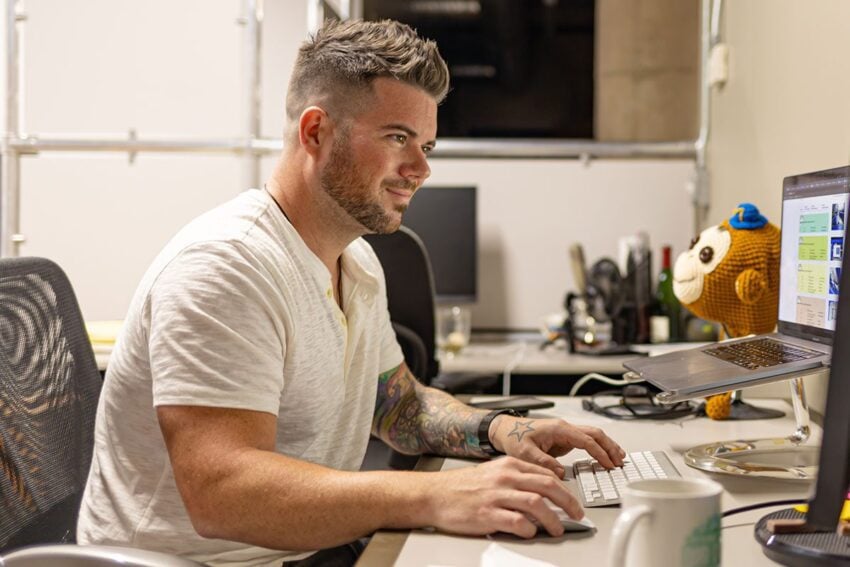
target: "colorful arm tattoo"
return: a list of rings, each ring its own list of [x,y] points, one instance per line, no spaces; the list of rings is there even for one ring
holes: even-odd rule
[[[446,393],[423,385],[418,382],[404,363],[398,367],[379,376],[377,399],[372,432],[398,451],[407,454],[431,453],[448,456],[485,457],[484,453],[479,449],[477,430],[480,423],[487,412],[469,407]]]

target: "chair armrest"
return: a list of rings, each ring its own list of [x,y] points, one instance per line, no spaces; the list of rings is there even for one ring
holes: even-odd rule
[[[426,347],[421,337],[407,326],[393,322],[392,326],[394,330],[405,357],[405,361],[412,374],[419,380],[428,386],[430,381],[427,375],[428,363],[428,356]]]
[[[22,548],[0,556],[0,567],[41,567],[48,565],[59,567],[95,567],[120,565],[124,567],[199,567],[203,564],[184,558],[163,553],[127,547],[90,545],[55,544],[57,545],[41,545]]]

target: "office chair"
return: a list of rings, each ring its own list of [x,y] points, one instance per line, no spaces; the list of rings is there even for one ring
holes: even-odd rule
[[[373,248],[382,264],[386,281],[388,304],[391,320],[406,361],[412,372],[423,383],[453,394],[464,393],[480,393],[496,384],[498,377],[493,375],[467,374],[440,374],[440,366],[436,356],[435,335],[435,289],[433,275],[427,252],[420,238],[409,227],[401,226],[396,232],[388,234],[372,234],[363,236]]]
[[[129,564],[124,559],[134,557],[139,549],[122,549],[122,561],[110,549],[97,546],[44,546],[39,544],[74,543],[78,511],[92,458],[95,413],[102,382],[74,292],[64,272],[54,262],[39,258],[0,258],[0,555],[0,565],[54,564],[59,565],[92,564],[113,556],[113,564],[152,565],[172,565],[178,558],[152,552],[140,552],[138,562]],[[155,556],[160,556],[160,563],[149,562]]]
[[[43,567],[47,566],[68,567],[113,567],[117,565],[124,567],[197,567],[201,564],[187,559],[151,551],[111,546],[90,546],[58,544],[28,547],[0,556],[0,567]]]
[[[364,237],[374,250],[380,261],[385,275],[389,311],[392,324],[407,364],[414,376],[425,384],[453,394],[466,392],[471,393],[480,392],[496,383],[497,377],[492,375],[458,374],[440,375],[435,343],[435,299],[433,274],[427,252],[420,238],[409,227],[401,226],[398,231],[388,234],[371,234]],[[412,470],[419,458],[415,455],[406,455],[390,449],[387,463],[392,470]],[[373,438],[367,452],[367,461],[382,461],[387,448],[383,443]]]

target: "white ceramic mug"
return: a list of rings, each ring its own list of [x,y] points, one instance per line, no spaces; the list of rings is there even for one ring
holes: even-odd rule
[[[721,558],[720,533],[720,502],[722,487],[714,481],[698,478],[644,479],[630,483],[621,490],[622,500],[622,512],[614,524],[610,549],[609,567],[715,567],[720,565]]]

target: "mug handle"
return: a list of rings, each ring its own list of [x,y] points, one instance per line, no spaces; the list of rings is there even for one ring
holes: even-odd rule
[[[626,548],[629,540],[639,520],[650,515],[652,511],[648,506],[643,505],[629,508],[625,510],[620,514],[615,523],[613,528],[611,544],[610,543],[609,567],[622,567],[625,563]]]

